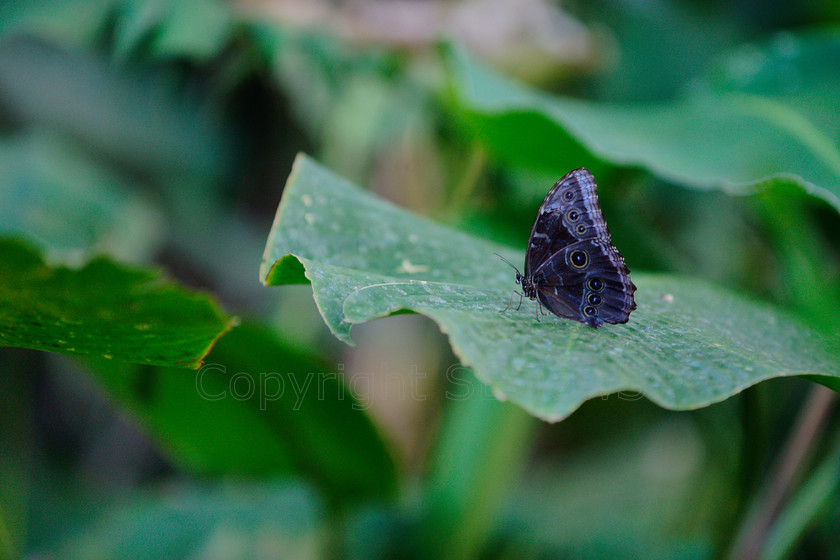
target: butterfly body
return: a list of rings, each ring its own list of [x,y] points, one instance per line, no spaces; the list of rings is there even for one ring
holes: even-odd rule
[[[629,279],[629,271],[622,256],[611,242],[610,234],[600,208],[595,180],[586,169],[580,168],[570,172],[554,185],[541,205],[530,234],[525,261],[524,274],[517,273],[516,280],[522,289],[523,296],[534,300],[557,316],[570,319],[598,328],[604,323],[625,323],[636,306],[633,296],[637,287]]]

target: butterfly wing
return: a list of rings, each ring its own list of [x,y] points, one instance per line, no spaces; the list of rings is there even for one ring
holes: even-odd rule
[[[525,275],[529,276],[547,257],[560,249],[585,237],[609,236],[609,232],[600,210],[594,178],[588,170],[580,168],[568,173],[555,184],[546,196],[539,209],[532,228],[526,253]],[[588,229],[580,233],[574,232],[572,228],[582,226]]]
[[[565,175],[549,192],[540,208],[532,229],[526,254],[525,273],[535,287],[540,303],[557,315],[579,321],[597,329],[603,322],[616,323],[627,322],[630,312],[637,307],[633,298],[636,288],[629,278],[629,271],[621,255],[611,242],[610,234],[600,208],[595,180],[587,170],[580,168]]]
[[[587,239],[572,244],[550,255],[534,273],[533,280],[540,303],[556,315],[582,322],[594,328],[600,327],[603,323],[626,323],[630,314],[636,307],[634,296],[636,288],[629,277],[629,270],[615,247],[608,241]]]

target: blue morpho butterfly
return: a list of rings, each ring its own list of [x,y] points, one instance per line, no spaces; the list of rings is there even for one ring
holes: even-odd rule
[[[625,323],[636,306],[633,296],[637,288],[629,278],[629,271],[622,256],[611,242],[610,234],[599,205],[595,180],[588,170],[580,168],[568,173],[553,186],[540,207],[531,231],[527,248],[523,275],[516,268],[516,283],[521,285],[520,304],[523,296],[538,302],[538,313],[543,306],[556,315],[583,323],[597,329],[604,323]]]

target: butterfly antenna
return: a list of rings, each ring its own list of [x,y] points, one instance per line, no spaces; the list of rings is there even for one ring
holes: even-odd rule
[[[500,258],[503,262],[507,263],[510,267],[511,266],[518,274],[519,272],[518,268],[511,263],[509,261],[499,254],[494,252],[493,254]]]

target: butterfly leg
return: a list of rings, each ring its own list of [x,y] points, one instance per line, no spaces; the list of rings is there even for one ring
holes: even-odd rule
[[[522,302],[523,295],[519,292],[513,291],[510,296],[508,305],[502,310],[501,309],[500,313],[503,313],[509,309],[512,303],[512,299],[514,293],[520,295],[520,300],[519,304],[516,309],[517,311],[520,309]]]

